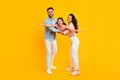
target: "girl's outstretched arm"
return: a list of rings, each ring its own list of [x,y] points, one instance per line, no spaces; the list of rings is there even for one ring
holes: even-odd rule
[[[51,27],[56,27],[56,25],[54,24],[37,24],[40,26]]]

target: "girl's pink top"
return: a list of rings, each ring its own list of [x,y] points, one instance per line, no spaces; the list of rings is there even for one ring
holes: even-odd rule
[[[64,31],[66,29],[66,25],[58,26],[58,24],[56,24],[56,28],[62,31]]]

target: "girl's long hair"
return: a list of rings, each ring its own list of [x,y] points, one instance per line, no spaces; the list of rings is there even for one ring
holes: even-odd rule
[[[65,23],[63,18],[62,17],[58,17],[60,18],[57,18],[57,23],[55,24],[58,24],[58,20],[61,19],[62,20],[64,25],[66,25],[66,23]]]

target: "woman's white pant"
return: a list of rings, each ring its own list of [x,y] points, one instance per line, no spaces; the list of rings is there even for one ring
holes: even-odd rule
[[[70,36],[71,44],[70,54],[71,60],[71,67],[75,67],[77,71],[78,69],[79,71],[79,64],[78,55],[79,41],[77,37],[76,36],[72,36],[71,38]]]
[[[46,39],[45,38],[46,51],[46,67],[47,69],[50,68],[53,62],[55,55],[57,51],[57,45],[56,40],[52,41],[50,41]]]

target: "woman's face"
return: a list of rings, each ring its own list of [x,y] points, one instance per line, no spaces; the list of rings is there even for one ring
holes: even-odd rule
[[[68,23],[72,22],[72,16],[70,14],[67,19]]]
[[[60,27],[63,23],[63,22],[60,18],[58,21],[58,25],[60,25]]]

